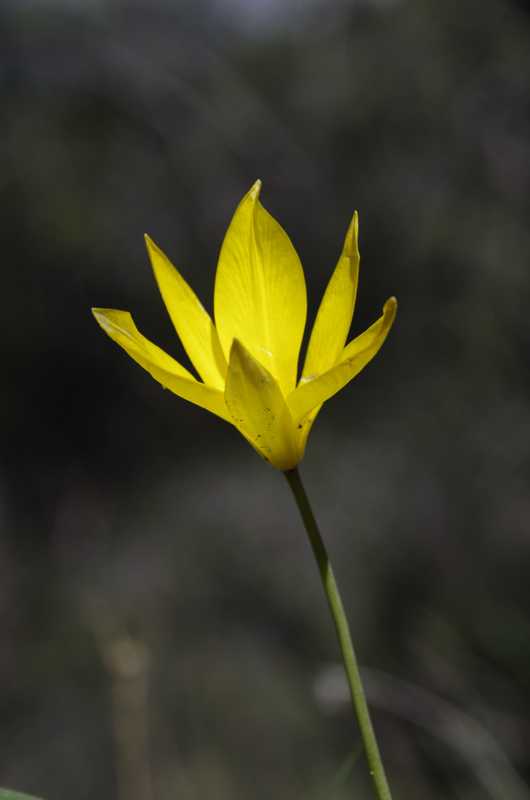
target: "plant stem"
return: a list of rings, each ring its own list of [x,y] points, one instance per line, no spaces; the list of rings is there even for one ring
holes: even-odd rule
[[[326,597],[331,611],[339,642],[351,694],[352,702],[359,726],[370,771],[378,800],[392,800],[366,700],[358,665],[345,612],[329,558],[298,470],[295,468],[284,473],[293,494],[303,520],[318,567]]]

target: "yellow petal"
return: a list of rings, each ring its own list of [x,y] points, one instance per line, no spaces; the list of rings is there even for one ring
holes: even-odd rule
[[[306,317],[306,293],[304,275],[298,256],[287,234],[259,202],[260,181],[258,181],[241,201],[230,224],[221,249],[216,276],[214,304],[216,325],[224,352],[227,358],[234,338],[239,339],[256,360],[260,362],[277,380],[285,396],[295,388],[298,358]]]
[[[347,232],[341,254],[323,296],[311,334],[302,375],[303,380],[311,379],[331,368],[340,359],[351,325],[355,303],[358,282],[359,256],[357,241],[358,235],[358,218],[355,212]]]
[[[323,405],[322,403],[314,408],[307,414],[299,419],[296,426],[298,437],[298,446],[302,456],[305,452],[306,444],[314,422]]]
[[[205,383],[219,389],[223,389],[227,366],[220,344],[217,332],[209,315],[191,288],[157,245],[146,234],[145,241],[157,284],[173,324],[190,359]]]
[[[336,393],[361,371],[376,354],[382,345],[393,323],[397,308],[397,300],[392,297],[385,304],[382,316],[369,328],[362,334],[348,344],[344,349],[339,361],[336,365],[315,379],[302,382],[291,394],[288,398],[288,403],[294,423],[300,425],[305,416]]]
[[[260,455],[278,469],[285,470],[293,468],[300,461],[296,432],[287,406],[277,382],[268,370],[261,365],[236,338],[231,347],[225,393],[225,400],[235,425]]]
[[[196,380],[191,373],[166,353],[143,336],[137,329],[129,312],[111,309],[93,308],[92,312],[100,327],[139,364],[150,373],[153,378],[179,396],[202,407],[226,420],[231,421],[224,402],[223,393]]]

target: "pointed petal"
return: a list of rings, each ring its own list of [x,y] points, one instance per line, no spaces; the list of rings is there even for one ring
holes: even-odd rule
[[[297,438],[295,429],[287,406],[277,382],[268,370],[263,367],[236,338],[231,347],[225,393],[225,400],[235,425],[260,455],[278,469],[285,470],[293,468],[300,460],[296,442]]]
[[[250,352],[276,379],[285,396],[295,387],[298,364],[298,357],[306,319],[306,291],[303,271],[297,254],[287,234],[259,202],[260,181],[258,181],[241,201],[230,224],[221,249],[216,276],[214,304],[216,325],[225,354],[227,358],[234,338],[238,338]]]
[[[129,312],[111,309],[93,308],[92,312],[100,327],[139,364],[150,373],[153,378],[179,396],[202,407],[228,421],[232,420],[225,406],[223,393],[196,380],[191,373],[166,353],[144,337],[137,329]]]
[[[295,424],[300,424],[303,418],[312,410],[324,402],[336,393],[361,371],[376,354],[382,345],[393,323],[397,308],[397,301],[391,297],[385,304],[382,316],[369,328],[362,334],[350,342],[344,349],[338,363],[322,375],[306,382],[301,382],[288,398],[288,404]]]
[[[223,389],[227,366],[220,344],[217,332],[209,315],[191,288],[157,245],[146,234],[145,241],[157,284],[173,324],[190,359],[205,383],[219,389]]]
[[[302,380],[308,380],[321,374],[332,367],[340,357],[347,339],[352,320],[358,283],[359,255],[357,242],[358,236],[358,218],[355,212],[347,232],[341,254],[323,296],[311,334],[302,375]]]

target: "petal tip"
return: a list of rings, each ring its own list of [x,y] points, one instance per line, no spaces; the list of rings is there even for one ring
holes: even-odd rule
[[[153,251],[155,252],[159,252],[160,250],[156,244],[150,236],[146,233],[144,233],[144,240],[149,256]]]
[[[243,353],[245,353],[245,348],[241,341],[235,336],[231,344],[229,354],[229,361],[232,361],[233,356],[239,357]]]
[[[130,312],[117,309],[94,307],[90,309],[94,317],[100,326],[106,330],[126,320],[132,322],[132,317]]]
[[[261,179],[257,179],[249,191],[248,194],[251,199],[256,200],[259,198],[260,190],[261,192],[262,183]]]
[[[109,317],[109,309],[101,308],[92,308],[91,311],[93,316],[98,324],[107,334],[112,327],[111,319],[110,321]]]
[[[106,309],[98,307],[92,307],[91,309],[91,313],[98,323],[102,320],[100,319],[105,318],[106,310]]]
[[[392,324],[397,312],[398,303],[395,296],[390,296],[392,297],[388,298],[383,307],[383,315],[389,319],[390,319],[391,323]]]
[[[356,254],[357,254],[358,228],[358,212],[354,211],[353,215],[346,234],[343,247],[343,251],[344,255],[350,258]]]

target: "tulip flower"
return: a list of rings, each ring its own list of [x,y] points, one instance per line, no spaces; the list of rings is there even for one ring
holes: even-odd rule
[[[360,372],[380,349],[394,321],[397,305],[393,296],[384,304],[382,315],[365,331],[346,344],[352,320],[357,292],[359,262],[357,213],[353,216],[336,266],[329,281],[316,316],[300,377],[297,370],[306,320],[307,302],[304,274],[298,255],[284,230],[259,202],[261,184],[258,180],[240,202],[222,244],[217,268],[214,296],[215,323],[183,277],[163,253],[146,235],[146,244],[156,280],[173,325],[199,378],[138,332],[129,312],[95,307],[93,313],[103,330],[164,387],[234,425],[262,457],[284,473],[301,515],[315,557],[339,641],[354,708],[378,800],[392,799],[367,705],[358,664],[340,594],[331,564],[297,467],[304,454],[309,433],[321,406]]]
[[[155,243],[146,235],[146,243],[156,281],[174,327],[200,379],[137,331],[130,312],[95,307],[92,312],[103,330],[162,385],[180,397],[202,407],[234,425],[262,457],[282,471],[293,469],[302,459],[311,427],[322,405],[356,376],[377,353],[391,328],[397,308],[395,297],[385,303],[382,315],[366,331],[346,344],[355,305],[359,265],[357,213],[352,218],[338,262],[327,286],[315,320],[300,378],[297,371],[306,318],[307,301],[304,275],[300,260],[286,232],[259,202],[261,182],[257,181],[240,203],[227,230],[218,261],[214,297],[215,324],[187,282]]]

